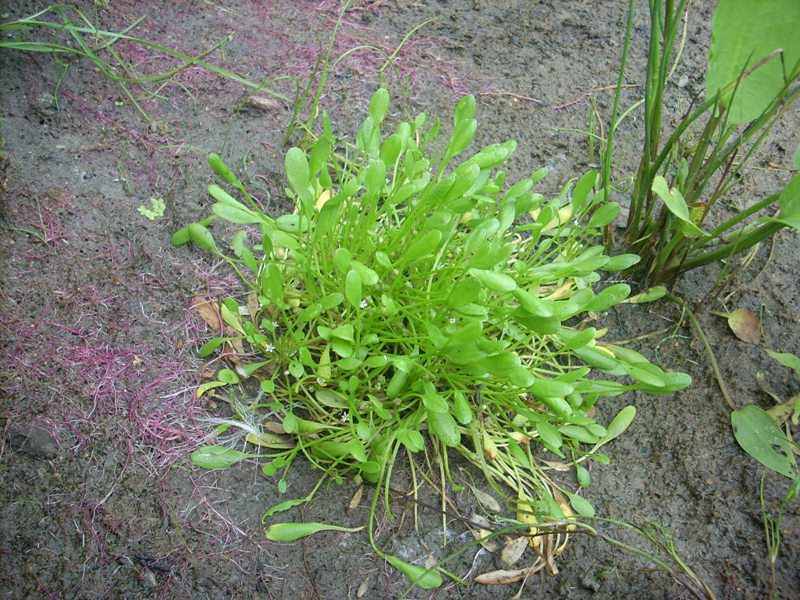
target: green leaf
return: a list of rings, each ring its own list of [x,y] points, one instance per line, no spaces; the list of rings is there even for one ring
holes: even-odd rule
[[[472,95],[464,95],[459,101],[456,106],[454,113],[454,123],[458,124],[470,119],[474,118],[476,111],[476,98]]]
[[[251,455],[228,447],[214,445],[210,446],[204,446],[193,451],[190,455],[191,462],[197,466],[208,469],[220,469],[229,467],[251,457]]]
[[[196,397],[199,398],[203,396],[206,392],[213,389],[227,385],[223,381],[214,380],[198,386],[195,392]]]
[[[327,295],[320,299],[320,304],[323,310],[329,310],[336,307],[340,305],[344,299],[344,295],[338,292],[334,292]]]
[[[580,516],[590,518],[595,516],[595,510],[591,504],[584,498],[576,494],[564,491],[564,493],[568,496],[570,503],[576,514]]]
[[[474,119],[469,119],[458,124],[452,134],[447,149],[447,157],[454,157],[464,150],[471,143],[477,128],[477,121]]]
[[[541,378],[537,378],[534,384],[530,386],[529,391],[538,397],[555,398],[566,396],[574,391],[574,385],[553,379]]]
[[[433,411],[429,409],[426,413],[429,428],[432,434],[448,447],[457,447],[461,441],[461,436],[454,418],[447,412],[443,412]]]
[[[410,430],[406,428],[401,428],[397,431],[396,438],[412,452],[419,452],[423,450],[425,445],[423,436],[421,435],[419,431],[414,430]]]
[[[573,214],[575,214],[585,205],[594,186],[597,181],[597,172],[594,170],[590,170],[579,179],[574,188],[572,194],[572,198]]]
[[[348,272],[346,277],[344,293],[345,297],[352,306],[358,308],[363,298],[362,280],[358,271],[351,268]]]
[[[771,358],[777,361],[784,366],[794,370],[797,375],[800,376],[800,357],[790,353],[781,353],[766,349],[766,351]]]
[[[576,472],[576,477],[579,484],[582,488],[588,488],[591,484],[591,476],[589,471],[583,466],[579,464],[575,464]]]
[[[795,0],[720,0],[714,13],[706,79],[706,92],[709,99],[728,84],[737,80],[745,70],[753,66],[776,49],[783,49],[784,57],[774,56],[768,62],[740,81],[735,91],[731,91],[723,101],[724,106],[730,105],[728,120],[733,126],[753,120],[761,114],[780,91],[784,84],[784,67],[792,70],[800,57],[800,37],[796,27],[800,20],[800,4]],[[736,93],[731,100],[730,93]]]
[[[213,353],[218,347],[231,339],[232,338],[215,337],[205,343],[201,347],[198,351],[198,355],[203,358],[207,357]]]
[[[469,158],[467,162],[471,162],[478,165],[483,170],[491,169],[500,165],[506,161],[514,151],[516,147],[516,143],[513,139],[501,144],[496,143],[488,145],[482,149],[476,154]]]
[[[443,397],[434,391],[429,391],[422,395],[423,404],[428,411],[431,412],[445,413],[449,412],[449,406]]]
[[[364,181],[366,190],[369,195],[369,198],[373,198],[383,189],[386,184],[386,167],[382,161],[374,160],[370,164],[364,173]]]
[[[240,383],[240,379],[237,373],[231,369],[225,368],[219,371],[217,375],[217,379],[223,383],[227,385],[232,385]]]
[[[381,123],[387,114],[390,101],[390,97],[388,91],[384,88],[379,88],[374,93],[370,99],[369,104],[369,113],[376,125]]]
[[[280,268],[275,263],[270,263],[264,270],[262,275],[261,288],[262,294],[277,306],[282,306],[284,297],[282,274]]]
[[[517,285],[514,279],[508,275],[499,272],[481,269],[473,268],[468,271],[475,278],[486,288],[494,291],[505,292],[510,292],[516,289]]]
[[[395,556],[386,554],[385,559],[390,565],[401,572],[417,587],[421,589],[433,589],[441,587],[443,581],[440,573],[434,570],[429,570],[423,567],[409,563]]]
[[[588,444],[594,444],[599,441],[599,437],[593,434],[583,427],[578,425],[567,424],[559,428],[559,432],[564,435],[577,441]]]
[[[207,188],[208,192],[214,199],[223,204],[227,204],[233,206],[240,206],[241,204],[226,191],[219,186],[215,184],[210,184]]]
[[[191,239],[188,226],[180,229],[174,233],[171,239],[171,243],[176,246],[180,246],[188,243]]]
[[[759,462],[770,469],[790,478],[796,477],[798,473],[795,461],[792,454],[792,444],[772,417],[762,409],[754,405],[749,405],[735,411],[731,415],[731,421],[735,437],[742,449]]]
[[[423,236],[415,240],[408,248],[402,256],[402,261],[412,262],[432,254],[439,244],[442,238],[442,231],[435,229],[428,232]]]
[[[208,162],[215,174],[216,174],[226,182],[240,189],[245,188],[241,182],[218,155],[214,153],[209,153]]]
[[[630,292],[630,285],[621,284],[614,284],[604,289],[583,308],[587,311],[601,312],[619,304],[629,296]]]
[[[527,313],[534,316],[548,318],[553,316],[552,306],[546,301],[531,293],[520,288],[513,290],[514,297],[519,301],[521,309]]]
[[[476,362],[476,366],[489,373],[498,377],[503,377],[507,376],[513,371],[521,365],[520,357],[514,352],[508,351],[489,355]]]
[[[606,443],[618,437],[627,430],[635,417],[636,413],[636,407],[629,405],[619,411],[607,428],[607,434],[602,438],[602,443]]]
[[[403,148],[403,143],[399,136],[393,134],[385,139],[381,147],[380,157],[387,169],[393,167],[399,156]]]
[[[188,226],[188,233],[192,242],[203,249],[216,253],[220,253],[212,235],[206,227],[198,223],[194,223]]]
[[[676,188],[670,190],[666,180],[663,176],[658,175],[654,177],[651,190],[664,202],[670,212],[684,222],[687,232],[693,234],[688,237],[694,237],[706,235],[692,220],[686,203],[680,191]]]
[[[262,522],[274,514],[285,511],[297,506],[305,504],[309,501],[309,497],[292,499],[280,502],[267,509],[262,516]]]
[[[212,212],[221,218],[229,222],[237,224],[257,224],[265,222],[265,219],[260,215],[238,203],[238,206],[226,203],[219,202],[212,205]]]
[[[540,441],[550,448],[557,449],[562,446],[562,437],[556,428],[551,424],[543,419],[536,422],[535,427],[539,433]]]
[[[338,526],[317,522],[307,522],[303,523],[291,522],[272,524],[266,531],[266,536],[270,541],[285,542],[290,542],[324,531],[332,531],[352,533],[363,530],[365,526],[350,528]]]
[[[629,376],[635,380],[647,385],[659,388],[666,385],[663,371],[656,366],[648,362],[634,363],[620,362],[621,366]]]
[[[622,271],[636,264],[641,260],[639,256],[635,254],[622,254],[610,257],[607,263],[603,266],[603,270],[611,272],[614,271]]]
[[[561,328],[560,335],[564,342],[561,350],[569,350],[569,351],[584,347],[591,343],[595,338],[597,332],[595,328],[589,327],[583,330],[577,331],[566,328]]]
[[[480,294],[482,288],[480,282],[473,277],[468,276],[463,279],[453,287],[448,297],[447,304],[452,308],[458,308],[474,302]]]
[[[311,178],[315,177],[323,168],[331,152],[331,141],[326,135],[318,139],[312,148],[308,161],[309,167],[309,174]],[[331,188],[330,183],[328,186],[324,186],[327,190]],[[321,178],[328,172],[323,172]]]
[[[653,286],[647,290],[636,295],[626,299],[624,303],[646,303],[653,302],[662,298],[669,292],[665,286]]]
[[[379,280],[379,276],[374,270],[355,260],[351,260],[351,267],[358,272],[364,285],[373,286],[377,284]]]
[[[313,201],[313,192],[310,186],[310,169],[306,155],[300,148],[294,147],[287,152],[285,159],[285,168],[287,177],[292,188],[298,195],[303,204],[307,204]]]
[[[280,216],[274,221],[279,230],[289,233],[302,233],[308,230],[309,224],[308,219],[301,217],[301,215],[297,213],[290,214],[285,214]]]
[[[669,372],[662,372],[662,379],[664,383],[661,387],[643,385],[641,389],[650,394],[670,394],[684,389],[690,385],[692,381],[692,377],[685,373],[668,371]]]
[[[287,413],[284,417],[282,422],[282,426],[284,430],[287,434],[295,434],[299,432],[299,419],[295,415],[291,413]]]
[[[463,393],[457,390],[454,394],[454,417],[463,425],[467,425],[472,422],[474,415],[471,406]]]
[[[587,227],[592,228],[599,228],[607,225],[614,221],[621,212],[621,208],[619,204],[612,202],[604,204],[593,213]]]
[[[773,220],[789,226],[800,231],[800,174],[794,176],[780,194],[779,198],[780,216]]]
[[[575,355],[588,365],[606,371],[612,371],[621,365],[615,357],[596,347],[588,346],[586,347],[576,348],[574,351]]]

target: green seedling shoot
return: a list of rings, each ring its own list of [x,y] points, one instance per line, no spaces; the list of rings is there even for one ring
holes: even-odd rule
[[[149,199],[150,207],[142,205],[137,208],[138,212],[147,218],[152,221],[164,216],[165,204],[163,200],[159,198],[152,197]]]

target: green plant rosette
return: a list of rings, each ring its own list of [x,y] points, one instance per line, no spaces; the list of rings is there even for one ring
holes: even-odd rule
[[[247,440],[262,447],[265,474],[284,473],[300,454],[334,478],[350,477],[388,487],[397,453],[406,451],[421,469],[435,457],[449,479],[448,452],[456,451],[480,469],[523,524],[540,526],[594,513],[590,503],[551,478],[549,464],[574,465],[583,484],[588,485],[587,459],[608,460],[596,450],[626,429],[636,411],[628,406],[606,427],[590,416],[598,399],[636,390],[668,394],[689,385],[689,376],[663,370],[635,351],[599,341],[603,333],[593,325],[599,314],[626,300],[631,288],[622,282],[600,288],[603,272],[621,271],[639,260],[635,255],[607,256],[598,241],[603,228],[618,215],[620,207],[596,193],[597,174],[591,171],[550,200],[533,189],[544,170],[508,186],[500,169],[515,149],[514,141],[489,145],[460,161],[476,130],[474,97],[466,96],[457,104],[451,133],[446,139],[424,113],[398,124],[386,135],[389,94],[380,88],[369,101],[369,112],[352,145],[335,138],[327,116],[323,116],[323,132],[308,151],[290,148],[284,164],[295,211],[275,218],[267,215],[218,156],[212,155],[210,165],[228,187],[209,186],[212,216],[175,233],[176,245],[190,241],[229,262],[249,290],[240,299],[226,298],[219,307],[229,334],[209,341],[200,352],[208,356],[233,341],[260,357],[225,373],[201,391],[256,376],[267,394],[259,432],[250,432]],[[214,220],[227,222],[227,244],[218,243],[209,228]]]

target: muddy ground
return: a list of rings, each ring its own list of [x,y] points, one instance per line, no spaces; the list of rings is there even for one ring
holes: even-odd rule
[[[212,333],[192,308],[196,298],[218,299],[237,290],[231,272],[196,249],[170,245],[172,232],[205,214],[210,202],[203,188],[214,179],[204,160],[209,151],[219,152],[277,212],[282,206],[284,139],[297,80],[305,83],[336,19],[337,3],[292,1],[142,2],[112,0],[107,10],[83,3],[87,18],[115,31],[144,16],[134,34],[192,55],[226,41],[206,59],[284,94],[260,110],[247,106],[248,87],[194,65],[163,82],[129,86],[141,109],[88,61],[0,49],[3,160],[0,194],[0,511],[0,594],[5,598],[399,598],[407,583],[372,553],[363,534],[325,533],[288,546],[266,542],[259,517],[282,496],[252,463],[217,472],[200,471],[186,460],[212,428],[207,418],[224,410],[218,402],[193,397],[207,367],[195,352]],[[626,4],[583,1],[353,1],[334,51],[370,44],[389,54],[413,27],[432,18],[398,54],[389,78],[394,118],[424,110],[447,121],[460,94],[475,93],[479,103],[479,144],[513,138],[519,143],[511,175],[551,167],[542,191],[553,193],[592,164],[585,137],[591,101],[607,116],[622,45]],[[695,385],[672,398],[620,398],[600,406],[602,420],[633,400],[640,411],[632,428],[608,449],[613,464],[594,471],[588,497],[602,516],[664,527],[684,561],[721,598],[766,598],[770,589],[770,570],[762,531],[759,483],[764,474],[767,506],[774,511],[789,482],[763,469],[739,450],[729,428],[729,410],[718,390],[702,347],[671,306],[662,304],[614,310],[606,318],[614,340],[642,337],[636,346],[666,366],[691,372]],[[723,293],[708,297],[699,314],[735,402],[770,405],[765,388],[786,399],[800,383],[765,355],[762,347],[800,354],[797,236],[785,232],[761,249]],[[589,536],[574,536],[553,577],[539,573],[529,581],[522,598],[689,598],[691,592],[653,564]],[[411,506],[398,500],[394,522],[381,522],[381,545],[408,560],[442,559],[471,539],[459,521],[448,520],[448,548],[443,548],[440,516],[420,508],[420,529],[414,530]],[[352,132],[362,116],[384,58],[365,48],[332,69],[322,102],[340,132]],[[668,121],[680,115],[703,89],[702,68],[710,17],[708,2],[693,4],[685,55],[669,89]],[[740,199],[768,194],[785,175],[798,140],[797,110],[781,125],[737,195]],[[470,582],[433,592],[410,591],[410,598],[510,598],[517,586],[482,587],[470,581],[473,575],[499,567],[497,557],[470,549],[447,566]],[[328,488],[288,518],[361,525],[366,522],[367,503],[348,513],[353,484]],[[786,512],[775,584],[781,598],[799,597],[800,522],[797,502]],[[762,346],[739,342],[712,310],[746,307],[762,316]],[[625,103],[641,97],[647,22],[643,6],[637,18]],[[116,51],[139,74],[168,70],[175,62],[122,41]],[[720,269],[714,266],[686,275],[675,291],[693,303],[704,299]],[[639,133],[634,119],[620,136],[620,172],[635,159]],[[291,498],[305,494],[317,479],[311,469],[296,464],[288,481]],[[43,2],[3,2],[3,22],[43,9]],[[165,200],[165,213],[151,222],[136,210],[153,196]],[[452,495],[465,515],[476,503],[469,491]],[[610,527],[607,533],[645,549],[646,541]]]

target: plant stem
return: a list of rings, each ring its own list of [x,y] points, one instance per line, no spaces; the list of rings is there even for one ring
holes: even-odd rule
[[[691,310],[684,311],[694,326],[697,333],[703,344],[716,379],[721,392],[726,402],[734,412],[738,408],[731,398],[726,384],[723,379],[717,362],[715,356],[708,339],[703,330],[698,320]],[[685,301],[677,296],[667,294],[666,299],[683,307],[685,306]]]

